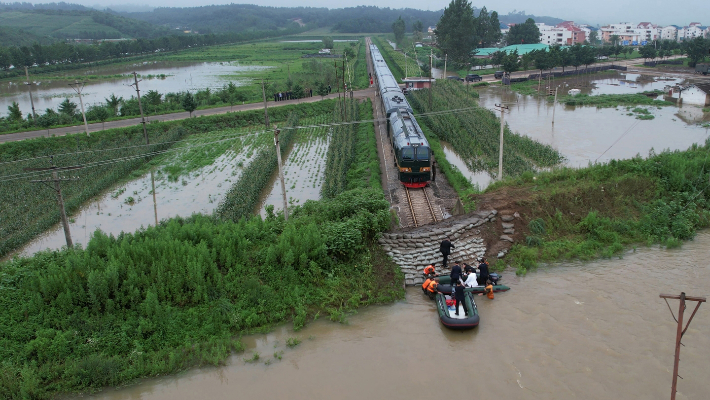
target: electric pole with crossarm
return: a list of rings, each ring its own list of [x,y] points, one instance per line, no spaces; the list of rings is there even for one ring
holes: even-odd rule
[[[60,178],[58,175],[58,171],[65,171],[83,168],[82,166],[58,167],[54,165],[53,156],[50,156],[51,167],[43,168],[24,168],[25,171],[51,171],[53,178],[40,180],[32,180],[29,182],[36,182],[45,184],[57,193],[57,199],[62,223],[64,230],[67,245],[70,249],[73,245],[66,214],[65,207],[60,185],[60,181],[78,180],[78,177],[67,178],[65,177]],[[52,186],[48,185],[51,181],[55,184]]]

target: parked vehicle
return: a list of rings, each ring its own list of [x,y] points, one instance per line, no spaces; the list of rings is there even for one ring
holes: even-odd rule
[[[468,74],[465,79],[468,82],[473,82],[482,81],[482,77],[480,75],[476,74]]]
[[[460,81],[464,81],[464,79],[463,79],[458,76],[449,76],[445,79]]]
[[[707,75],[709,72],[710,74],[710,64],[696,64],[695,71],[695,73],[700,74]]]
[[[494,75],[495,79],[501,79],[503,77],[504,73],[504,71],[495,71]]]

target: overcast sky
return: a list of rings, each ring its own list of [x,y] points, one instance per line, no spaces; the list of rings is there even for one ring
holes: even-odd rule
[[[501,5],[494,2],[484,3],[473,2],[473,5],[480,8],[485,5],[489,10],[496,10],[502,15],[514,10],[524,11],[528,14],[557,17],[562,19],[584,21],[595,24],[605,24],[619,22],[650,22],[662,25],[687,25],[691,22],[699,22],[703,24],[710,24],[710,3],[706,0],[686,0],[679,2],[672,2],[656,0],[640,1],[620,0],[573,1],[551,0],[540,0],[532,2],[528,0],[507,0]],[[177,7],[189,7],[212,4],[247,3],[265,6],[304,6],[338,8],[362,5],[375,5],[380,7],[401,8],[414,8],[426,10],[444,9],[450,2],[445,0],[396,0],[392,1],[372,0],[337,1],[329,0],[261,0],[257,1],[221,0],[207,0],[203,2],[196,2],[192,0],[145,0],[137,3],[143,5]],[[115,0],[64,0],[69,3],[77,3],[89,6],[134,3],[130,0],[125,3],[120,3]],[[31,1],[35,3],[44,3],[50,1]]]

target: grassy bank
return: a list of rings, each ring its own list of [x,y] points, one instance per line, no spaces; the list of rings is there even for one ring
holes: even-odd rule
[[[710,140],[703,145],[695,145],[686,151],[667,151],[644,159],[639,157],[576,169],[566,168],[536,175],[525,173],[518,178],[492,184],[485,193],[489,196],[504,195],[510,196],[511,206],[519,211],[526,225],[522,230],[526,236],[525,242],[516,244],[508,255],[507,261],[521,273],[535,268],[538,263],[570,259],[586,260],[601,257],[621,256],[622,252],[630,246],[658,244],[669,247],[679,247],[684,240],[692,240],[697,230],[710,225],[710,196],[707,163],[710,159]]]
[[[575,96],[565,96],[558,100],[560,103],[571,106],[595,106],[598,108],[614,108],[620,106],[631,106],[644,105],[660,107],[667,106],[673,106],[674,103],[662,100],[657,100],[643,94],[611,94],[591,95],[582,94]]]
[[[389,225],[389,206],[381,191],[357,188],[326,201],[310,201],[293,209],[288,222],[271,214],[263,221],[259,216],[234,221],[196,215],[188,219],[177,218],[163,221],[159,226],[113,237],[96,232],[86,248],[46,252],[0,264],[0,305],[4,309],[0,317],[0,397],[8,399],[51,398],[62,392],[90,391],[127,382],[140,377],[162,375],[199,365],[223,363],[232,351],[243,349],[237,336],[290,320],[297,329],[318,314],[342,322],[346,312],[360,306],[390,301],[403,297],[401,273],[371,240]]]

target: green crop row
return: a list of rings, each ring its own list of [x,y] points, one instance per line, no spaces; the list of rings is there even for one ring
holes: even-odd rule
[[[333,113],[333,122],[340,124],[332,127],[332,132],[326,160],[325,178],[324,183],[321,189],[321,195],[325,198],[332,198],[341,193],[347,189],[347,175],[355,156],[356,137],[359,124],[350,123],[359,119],[359,110],[356,101],[348,99],[343,102],[337,104]]]

